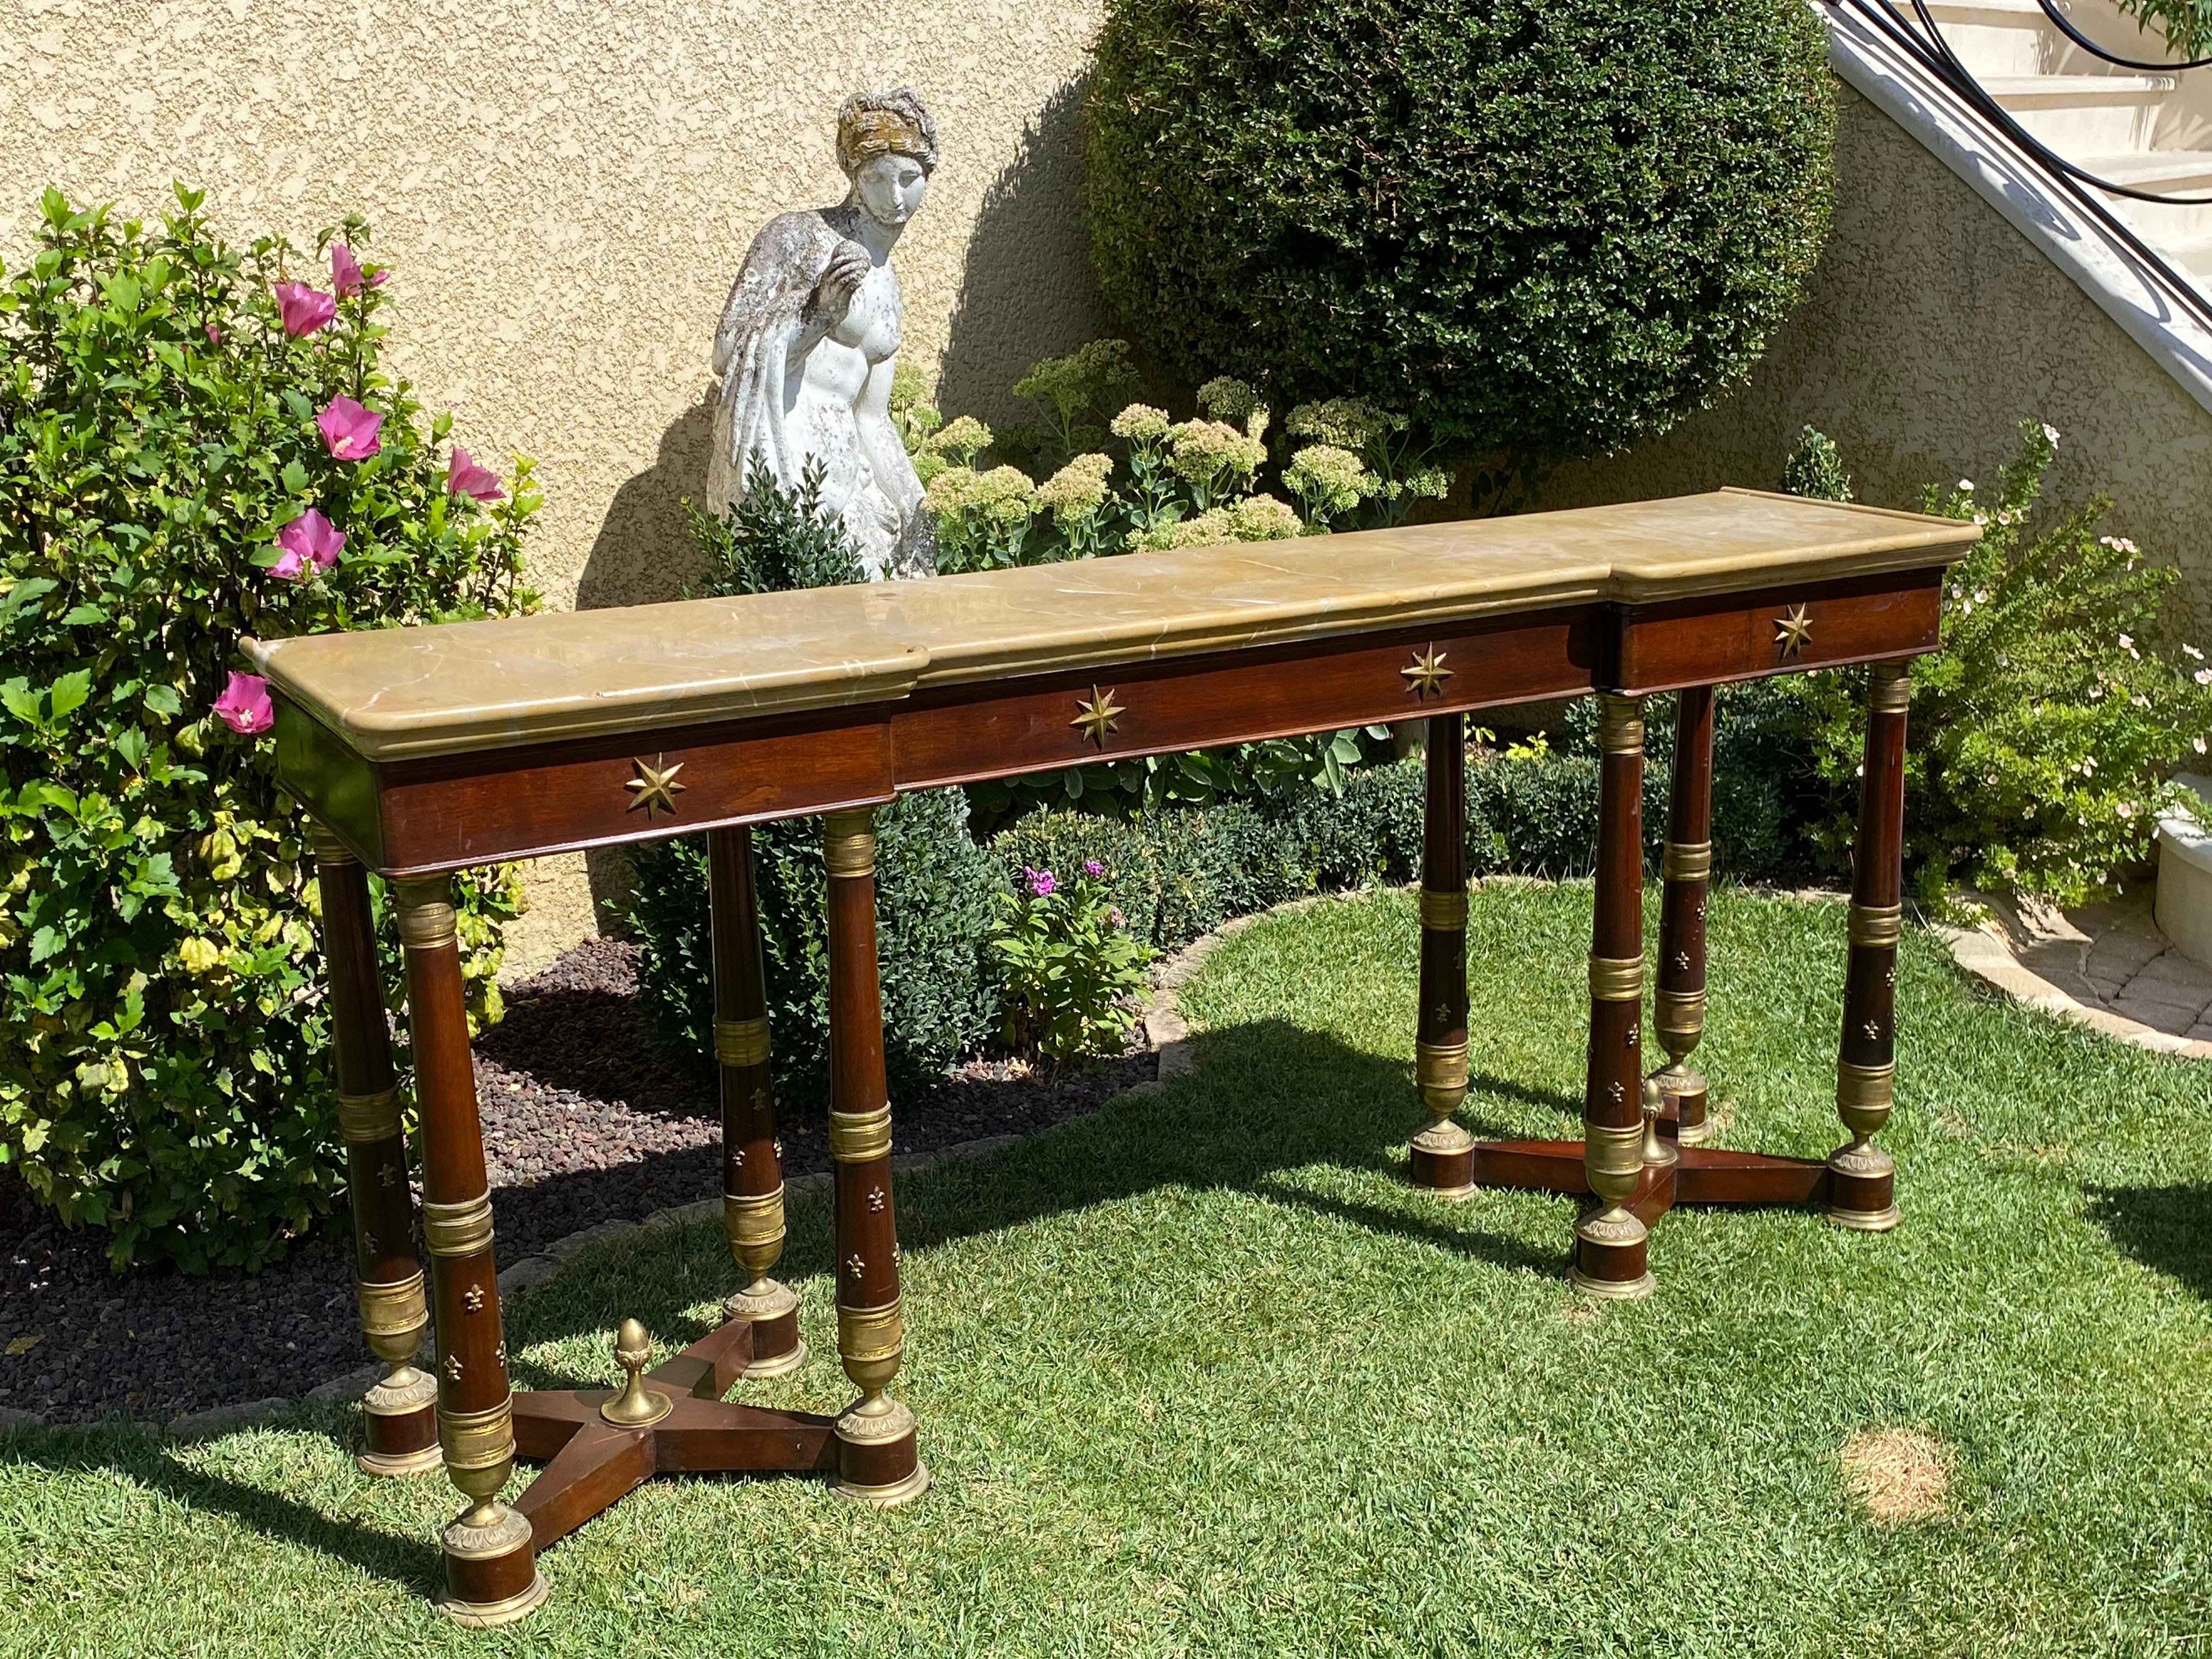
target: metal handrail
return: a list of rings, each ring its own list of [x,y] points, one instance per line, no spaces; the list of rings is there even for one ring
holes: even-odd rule
[[[2194,283],[2094,192],[2099,191],[2160,205],[2212,205],[2212,196],[2166,196],[2112,183],[2060,156],[2028,133],[1978,81],[1951,49],[1929,11],[1926,0],[1911,0],[1924,35],[1899,20],[1889,0],[1825,0],[1832,8],[1848,9],[1926,69],[2061,186],[2077,206],[2172,288],[2201,325],[2212,330],[2212,304]],[[2124,67],[2126,63],[2083,38],[2053,11],[2053,0],[2039,0],[2041,8],[2068,35],[2097,55]],[[2160,70],[2199,66],[2195,63],[2155,66]]]
[[[2135,60],[2117,56],[2085,35],[2057,9],[2055,0],[2038,0],[2047,19],[2075,44],[2103,60],[2119,67],[2147,72],[2179,72],[2212,65],[2212,56],[2177,63]]]

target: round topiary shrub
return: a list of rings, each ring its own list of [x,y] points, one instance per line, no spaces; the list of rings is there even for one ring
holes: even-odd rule
[[[1798,0],[1319,0],[1273,8],[1211,0],[1110,0],[1089,100],[1088,212],[1102,291],[1135,340],[1189,382],[1230,374],[1262,386],[1279,406],[1348,393],[1413,415],[1429,437],[1463,450],[1565,455],[1611,451],[1660,431],[1746,370],[1798,298],[1829,224],[1834,112],[1820,21]]]
[[[949,788],[902,795],[876,812],[878,947],[887,1073],[895,1095],[927,1088],[995,1027],[1000,1001],[989,945],[1008,884],[997,860],[969,836],[962,792]],[[754,832],[755,861],[774,1060],[780,1079],[812,1093],[826,1074],[829,1032],[826,890],[819,819],[805,817],[758,826]],[[623,917],[640,945],[639,984],[641,1003],[658,1037],[672,1058],[704,1072],[711,1066],[713,1016],[711,921],[703,840],[689,836],[639,848],[634,860],[635,884]]]
[[[299,808],[275,787],[268,689],[242,667],[240,639],[481,617],[526,608],[520,537],[538,501],[524,463],[510,489],[424,420],[407,386],[380,371],[385,272],[355,259],[367,228],[355,220],[307,253],[269,239],[237,251],[209,234],[197,193],[179,189],[178,211],[153,227],[46,196],[33,256],[0,283],[0,1157],[64,1223],[109,1229],[111,1260],[167,1259],[191,1270],[260,1264],[337,1202],[344,1183],[313,872]],[[511,870],[459,882],[463,962],[473,1022],[497,1017],[501,925],[519,906]],[[384,913],[387,998],[398,1005],[398,951]]]

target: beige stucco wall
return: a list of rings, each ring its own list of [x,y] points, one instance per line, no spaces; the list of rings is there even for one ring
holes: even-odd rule
[[[1880,110],[1844,88],[1835,228],[1804,302],[1739,392],[1628,455],[1565,468],[1549,483],[1542,504],[1565,507],[1740,484],[1772,489],[1802,424],[1813,423],[1838,441],[1861,500],[1915,507],[1922,485],[1969,477],[1991,487],[2023,416],[2049,421],[2063,434],[2045,499],[2077,502],[2102,489],[2115,499],[2112,531],[2135,538],[2150,556],[2179,565],[2184,594],[2201,623],[2212,616],[2212,418],[2075,284],[1963,182]]]
[[[754,229],[772,214],[842,197],[830,140],[837,101],[850,89],[912,83],[933,106],[944,152],[927,202],[894,257],[907,296],[907,348],[953,406],[992,416],[1027,363],[1097,333],[1076,201],[1075,95],[1100,11],[1098,0],[917,0],[898,7],[781,0],[0,0],[0,258],[21,252],[45,185],[149,216],[164,204],[173,177],[204,187],[218,228],[240,238],[274,231],[303,242],[351,210],[372,220],[375,255],[395,268],[392,358],[430,405],[455,410],[457,438],[489,460],[518,451],[538,458],[547,501],[535,535],[532,573],[554,606],[676,597],[691,568],[677,502],[704,474],[708,346],[723,296]],[[533,871],[533,914],[515,931],[511,968],[538,963],[592,925],[581,860]]]

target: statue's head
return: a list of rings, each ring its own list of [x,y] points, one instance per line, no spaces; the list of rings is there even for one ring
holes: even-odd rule
[[[907,87],[887,92],[856,94],[847,98],[839,110],[836,150],[841,166],[852,181],[855,196],[869,216],[887,226],[902,225],[918,208],[939,155],[935,124],[918,94]]]

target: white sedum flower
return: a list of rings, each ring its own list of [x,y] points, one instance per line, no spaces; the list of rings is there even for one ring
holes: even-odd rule
[[[1125,408],[1109,422],[1109,429],[1114,435],[1138,442],[1154,441],[1164,436],[1170,429],[1172,423],[1165,410],[1141,404],[1132,404]]]
[[[1037,507],[1051,510],[1061,520],[1078,518],[1099,507],[1109,496],[1108,482],[1113,465],[1110,456],[1096,452],[1076,457],[1036,489],[1035,498]]]

